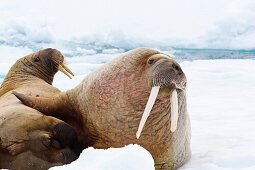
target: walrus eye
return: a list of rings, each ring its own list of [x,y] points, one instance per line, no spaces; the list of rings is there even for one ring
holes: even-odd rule
[[[34,59],[35,62],[39,62],[40,60],[39,56]]]
[[[153,64],[154,63],[154,59],[150,59],[148,62],[148,64]]]

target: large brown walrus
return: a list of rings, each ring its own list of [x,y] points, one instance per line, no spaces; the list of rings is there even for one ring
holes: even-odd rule
[[[36,110],[23,105],[15,96],[11,94],[13,90],[28,95],[40,96],[45,97],[50,97],[61,91],[51,85],[55,74],[59,70],[67,74],[72,72],[63,64],[64,58],[62,54],[58,50],[52,49],[45,49],[21,58],[12,66],[0,87],[0,168],[16,169],[47,169],[53,166],[66,164],[78,158],[81,151],[77,139],[77,135],[72,127],[61,120],[48,116],[46,116]]]
[[[185,92],[186,84],[186,77],[178,63],[168,56],[155,50],[147,48],[140,48],[127,52],[102,66],[102,67],[86,76],[84,80],[75,88],[57,95],[51,98],[33,97],[17,93],[14,94],[26,105],[34,108],[48,115],[51,115],[65,121],[75,128],[79,135],[83,137],[84,143],[95,148],[99,148],[122,147],[129,144],[138,144],[150,152],[154,160],[155,170],[164,169],[175,169],[181,166],[190,159],[191,154],[190,147],[190,122],[186,107],[186,96]]]

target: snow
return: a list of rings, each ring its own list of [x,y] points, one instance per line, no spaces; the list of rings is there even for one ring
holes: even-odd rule
[[[66,170],[72,169],[79,170],[85,170],[83,169],[90,170],[142,170],[144,169],[149,170],[153,170],[154,166],[153,159],[149,152],[142,148],[137,145],[130,145],[123,148],[119,148],[104,150],[95,150],[91,148],[87,149],[82,152],[82,156],[80,157],[78,161],[76,161],[69,165],[58,167],[51,168],[51,170],[63,169]]]
[[[254,60],[213,60],[201,61],[197,60],[192,62],[183,62],[182,66],[188,78],[189,83],[188,96],[188,110],[191,116],[192,130],[192,158],[190,162],[181,169],[197,169],[254,169],[255,165],[255,152],[254,154],[255,132],[251,129],[255,129],[255,109],[253,106],[255,99],[255,75]]]

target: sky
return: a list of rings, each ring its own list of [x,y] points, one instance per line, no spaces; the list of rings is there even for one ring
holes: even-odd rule
[[[90,1],[75,0],[71,1],[63,0],[57,0],[53,1],[49,0],[40,1],[28,0],[18,1],[20,0],[0,0],[0,42],[10,42],[23,40],[38,43],[55,43],[64,40],[69,42],[88,43],[95,42],[105,44],[124,44],[123,46],[131,44],[147,45],[161,44],[174,47],[183,48],[232,49],[244,49],[251,50],[255,49],[255,44],[253,43],[255,39],[255,1],[251,0],[177,0],[142,0],[138,1],[134,0],[125,1],[113,0],[96,0]]]

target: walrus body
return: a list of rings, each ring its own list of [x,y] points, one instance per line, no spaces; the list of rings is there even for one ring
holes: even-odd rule
[[[76,148],[77,140],[75,131],[68,125],[64,122],[53,117],[43,115],[43,114],[36,110],[23,105],[12,93],[13,90],[29,95],[46,97],[50,97],[60,92],[59,90],[51,85],[54,76],[58,69],[59,65],[63,65],[63,56],[59,51],[52,49],[45,49],[19,59],[12,67],[5,78],[0,88],[0,168],[17,169],[47,169],[55,165],[60,165],[68,163],[78,158],[80,150]]]
[[[154,50],[147,48],[139,48],[128,52],[107,63],[97,70],[87,75],[83,81],[75,88],[50,98],[38,98],[26,96],[19,94],[15,95],[25,104],[39,110],[48,115],[52,115],[67,122],[74,127],[78,131],[79,135],[86,139],[87,145],[96,148],[101,148],[106,149],[112,147],[122,147],[129,144],[138,144],[150,152],[155,162],[155,169],[175,169],[179,167],[189,160],[191,155],[190,146],[190,122],[186,107],[186,97],[185,93],[186,83],[186,78],[179,65],[171,58],[166,55]],[[155,87],[160,88],[156,101],[153,107],[139,139],[136,138],[136,132],[151,90]],[[171,131],[171,109],[170,96],[173,91],[177,91],[178,97],[178,118],[176,123],[178,123],[176,130]]]

